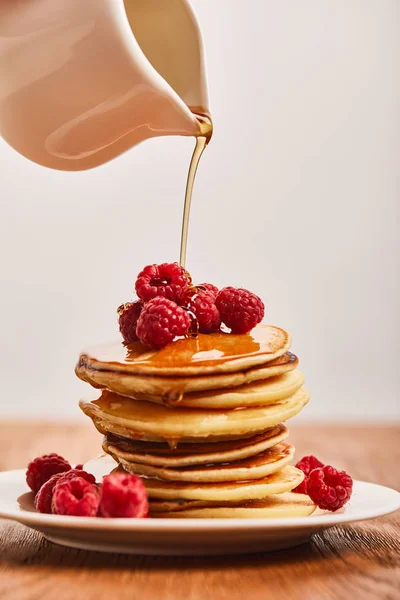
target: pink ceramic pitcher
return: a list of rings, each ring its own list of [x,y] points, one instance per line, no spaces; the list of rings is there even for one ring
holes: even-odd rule
[[[202,43],[196,19],[187,0],[0,0],[0,135],[16,150],[31,160],[47,167],[64,170],[80,170],[94,167],[111,159],[147,138],[169,135],[197,135],[200,130],[195,114],[208,113],[208,102],[203,63]]]

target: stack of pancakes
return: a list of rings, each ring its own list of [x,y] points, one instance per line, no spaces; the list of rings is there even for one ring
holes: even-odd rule
[[[298,359],[289,350],[291,340],[288,333],[278,327],[259,325],[248,335],[236,335],[220,332],[176,341],[161,350],[150,351],[138,342],[128,345],[121,343],[101,346],[81,354],[76,370],[77,376],[100,390],[94,399],[82,400],[80,406],[104,437],[103,448],[125,471],[142,476],[148,492],[152,517],[269,517],[307,515],[312,513],[315,507],[308,496],[291,492],[303,479],[303,472],[288,464],[293,460],[294,448],[285,442],[288,432],[283,422],[295,415],[308,403],[309,395],[303,387],[303,377],[297,369]]]

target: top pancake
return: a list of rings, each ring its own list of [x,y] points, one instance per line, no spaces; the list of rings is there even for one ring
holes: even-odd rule
[[[238,372],[272,361],[285,353],[290,346],[291,340],[290,335],[283,329],[269,325],[258,325],[249,334],[241,335],[220,332],[209,334],[199,334],[197,338],[180,339],[159,350],[149,350],[139,342],[126,345],[121,342],[97,346],[81,354],[76,370],[78,376],[85,380],[89,380],[91,371],[103,371],[123,373],[133,375],[191,376]]]
[[[117,393],[138,399],[152,401],[169,405],[179,404],[186,394],[210,390],[221,390],[227,388],[233,388],[258,381],[269,379],[292,371],[297,368],[299,362],[297,357],[289,351],[281,356],[265,364],[244,371],[194,376],[167,376],[139,375],[103,369],[94,369],[79,365],[75,371],[80,378],[96,388],[105,388]]]

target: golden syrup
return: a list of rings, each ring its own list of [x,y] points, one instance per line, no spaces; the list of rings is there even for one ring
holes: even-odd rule
[[[184,391],[182,390],[170,390],[163,395],[162,400],[163,403],[170,407],[175,407],[179,405],[182,401],[184,396]]]
[[[173,456],[174,458],[206,454],[235,452],[239,449],[245,449],[250,448],[263,442],[275,443],[274,445],[278,444],[282,437],[288,435],[287,427],[282,423],[274,427],[269,428],[262,433],[248,438],[235,439],[223,442],[210,442],[186,443],[184,447],[172,453],[169,450],[167,443],[159,442],[151,442],[135,440],[107,432],[105,436],[105,443],[124,453],[159,456],[161,459]]]
[[[147,433],[151,436],[153,432],[159,437],[180,438],[187,434],[197,438],[201,438],[210,436],[249,437],[276,426],[290,416],[295,414],[308,402],[309,396],[307,391],[302,389],[286,400],[265,406],[222,410],[188,408],[179,406],[172,409],[163,405],[150,402],[136,400],[105,390],[95,394],[89,399],[82,400],[80,404],[85,413],[106,422],[110,422],[128,427],[139,434],[145,434],[141,439],[146,439]],[[119,435],[125,435],[117,431],[108,430]],[[149,441],[153,441],[151,437],[147,437]]]
[[[159,350],[150,350],[138,342],[126,345],[122,342],[118,342],[101,345],[83,352],[78,363],[78,368],[88,366],[98,369],[112,370],[121,366],[132,372],[159,372],[163,369],[179,369],[178,377],[185,375],[184,368],[199,367],[199,373],[202,367],[210,367],[238,359],[252,358],[262,356],[266,362],[270,361],[273,355],[287,347],[290,337],[284,330],[276,327],[265,325],[258,325],[248,334],[235,334],[220,332],[205,334],[199,333],[198,338],[187,338],[179,339]],[[286,356],[284,362],[288,362],[290,358]]]
[[[243,438],[226,441],[210,442],[206,440],[194,443],[185,443],[172,450],[167,442],[151,442],[132,440],[127,439],[112,433],[107,433],[104,439],[103,446],[104,452],[113,455],[117,461],[118,457],[134,463],[141,463],[158,467],[186,468],[190,467],[203,468],[207,465],[216,464],[222,466],[233,462],[237,463],[246,460],[258,460],[257,456],[274,461],[274,460],[291,459],[294,451],[293,447],[286,444],[282,445],[281,441],[287,437],[288,431],[285,425],[281,424],[249,438]]]
[[[255,455],[249,457],[231,460],[227,459],[223,462],[216,463],[212,461],[202,464],[179,466],[175,466],[161,465],[161,468],[165,468],[170,469],[176,473],[206,473],[207,471],[220,472],[222,473],[234,469],[256,469],[271,465],[270,473],[265,473],[264,477],[274,472],[283,466],[293,458],[294,454],[294,447],[284,443],[278,443],[278,444]],[[140,464],[141,460],[132,460],[129,458],[122,456],[120,458],[134,464]],[[232,480],[236,480],[237,475],[232,474]],[[174,477],[168,477],[168,480],[175,480]],[[248,477],[248,479],[257,479],[257,477]],[[155,473],[149,476],[157,476]],[[251,475],[249,470],[246,474]],[[179,475],[176,480],[180,480]],[[196,482],[197,478],[192,480]],[[208,479],[202,479],[204,482]],[[279,463],[278,467],[275,463]],[[160,477],[162,478],[161,472]]]
[[[187,243],[191,204],[194,184],[196,174],[200,159],[212,136],[213,130],[213,126],[211,118],[209,114],[201,114],[196,108],[191,108],[191,110],[198,120],[200,127],[200,133],[196,138],[195,146],[189,168],[187,179],[185,195],[183,215],[181,235],[180,258],[180,265],[185,268],[186,264]]]

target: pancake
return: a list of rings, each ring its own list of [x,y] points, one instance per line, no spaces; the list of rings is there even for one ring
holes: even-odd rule
[[[227,503],[229,502],[212,503],[204,501],[183,501],[179,502],[156,500],[150,501],[150,516],[154,518],[285,518],[307,516],[313,513],[316,507],[307,495],[290,492],[269,496],[260,500],[250,500],[243,502]]]
[[[215,502],[242,501],[253,499],[262,499],[268,496],[290,491],[302,482],[304,478],[303,472],[293,466],[285,466],[277,472],[261,479],[233,482],[216,482],[212,483],[200,482],[178,482],[162,481],[155,479],[143,478],[143,482],[150,498],[156,498],[168,500],[203,500]]]
[[[165,443],[142,442],[109,434],[107,434],[103,443],[103,450],[107,453],[130,462],[169,468],[202,464],[215,464],[238,460],[253,456],[283,441],[288,436],[288,429],[284,424],[280,424],[275,427],[271,428],[260,434],[246,439],[225,441],[227,442],[181,444],[178,449],[172,449]]]
[[[257,325],[249,335],[235,335],[222,332],[180,339],[159,350],[149,350],[140,343],[126,344],[121,342],[100,346],[82,353],[76,368],[77,376],[99,390],[95,396],[80,401],[80,407],[104,436],[103,449],[107,454],[88,462],[84,468],[96,476],[96,482],[109,473],[133,473],[141,477],[149,497],[151,516],[161,518],[241,518],[307,516],[316,509],[309,497],[291,492],[304,480],[304,472],[288,464],[294,457],[294,448],[284,442],[289,432],[283,422],[299,413],[309,400],[302,374],[297,370],[298,358],[288,351],[291,341],[289,334],[282,329],[268,325]]]
[[[148,441],[166,441],[174,446],[179,442],[208,441],[220,441],[235,438],[248,437],[275,426],[297,414],[308,402],[310,394],[302,387],[299,391],[282,402],[265,406],[221,411],[212,411],[208,409],[170,408],[157,404],[135,400],[104,390],[98,399],[93,401],[81,400],[80,407],[93,421],[97,429],[104,434],[110,432],[130,438]]]
[[[76,375],[96,388],[105,388],[124,395],[142,399],[174,404],[179,401],[184,394],[206,390],[218,390],[235,387],[276,376],[292,371],[298,367],[298,359],[294,354],[287,352],[280,357],[262,366],[234,373],[219,374],[204,376],[187,376],[165,377],[148,375],[144,376],[134,374],[115,369],[112,364],[104,364],[102,368],[95,368],[86,364],[84,359],[81,359],[76,368]]]
[[[204,391],[185,395],[175,404],[183,407],[198,408],[227,409],[238,408],[252,406],[262,406],[286,399],[300,389],[304,383],[304,376],[297,370],[295,370],[279,376],[260,381],[239,386],[232,389],[224,390]],[[154,401],[165,403],[160,397]]]
[[[259,324],[248,334],[235,334],[220,332],[205,334],[199,333],[197,337],[180,339],[159,350],[150,350],[138,342],[127,345],[122,342],[101,345],[83,352],[80,357],[77,368],[78,376],[88,371],[109,370],[135,375],[194,376],[241,371],[269,362],[282,355],[290,348],[291,337],[285,330],[271,325]]]
[[[284,443],[280,443],[254,456],[224,464],[202,465],[179,467],[173,468],[145,465],[128,461],[118,455],[112,455],[123,467],[127,472],[146,477],[155,478],[167,481],[206,482],[242,481],[265,478],[285,466],[294,458],[294,447]]]

